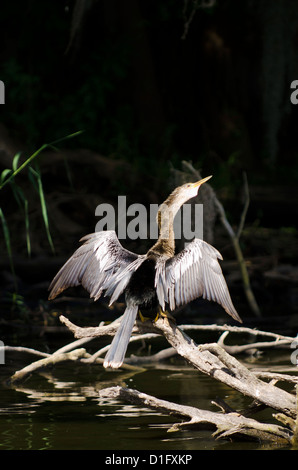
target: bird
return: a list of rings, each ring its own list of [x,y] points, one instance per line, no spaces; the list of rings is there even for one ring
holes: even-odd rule
[[[199,297],[218,303],[234,320],[243,323],[233,304],[219,261],[223,259],[219,251],[202,239],[195,238],[181,251],[175,254],[175,241],[173,225],[175,215],[184,203],[197,195],[201,185],[210,179],[212,175],[193,183],[186,183],[176,188],[160,206],[157,213],[158,239],[146,254],[137,254],[123,247],[114,230],[109,230],[92,233],[82,237],[80,246],[60,269],[50,284],[49,300],[53,299],[69,287],[82,285],[96,302],[102,295],[110,297],[110,306],[118,299],[121,294],[125,295],[125,310],[118,328],[104,360],[104,368],[117,369],[122,366],[137,315],[143,320],[155,312],[155,320],[160,316],[171,316],[168,310],[172,311]]]

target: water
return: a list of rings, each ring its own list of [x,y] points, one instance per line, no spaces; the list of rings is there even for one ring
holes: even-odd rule
[[[126,386],[169,401],[211,410],[218,411],[217,407],[210,402],[218,396],[237,409],[245,407],[250,401],[237,392],[189,367],[180,360],[175,363],[161,364],[157,367],[138,373],[104,371],[100,365],[91,366],[68,364],[56,366],[54,370],[34,375],[23,384],[15,388],[9,388],[2,381],[23,365],[24,356],[11,352],[7,357],[6,365],[0,365],[1,380],[0,431],[0,450],[81,450],[149,450],[184,451],[219,449],[261,449],[270,447],[254,442],[232,442],[213,439],[211,430],[200,430],[186,429],[175,432],[167,432],[175,422],[180,422],[180,418],[163,414],[157,411],[115,400],[99,399],[97,390],[116,385]],[[264,414],[266,420],[271,418],[270,411]]]

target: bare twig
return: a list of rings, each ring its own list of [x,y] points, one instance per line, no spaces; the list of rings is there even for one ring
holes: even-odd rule
[[[277,338],[273,341],[268,341],[258,342],[241,345],[227,345],[223,342],[229,333],[227,330],[221,336],[217,342],[218,344],[231,354],[237,354],[256,349],[274,348],[287,345],[289,347],[294,339],[283,339]]]
[[[117,332],[122,316],[117,319],[113,322],[107,325],[95,327],[80,327],[76,325],[64,316],[60,315],[59,320],[64,324],[70,329],[76,338],[97,337],[108,335],[113,336]],[[148,333],[152,334],[153,333],[151,325],[153,323],[149,321],[142,322],[138,321],[134,324],[133,333]]]
[[[61,354],[69,352],[75,349],[79,348],[84,345],[88,343],[94,339],[93,337],[89,337],[85,338],[82,338],[72,342],[60,348],[53,353],[54,354]]]
[[[89,356],[85,349],[81,348],[71,352],[62,354],[53,354],[48,357],[32,363],[19,371],[15,372],[8,382],[10,385],[14,385],[18,383],[22,382],[28,378],[33,372],[37,372],[45,368],[54,366],[55,364],[67,361],[76,361]]]
[[[256,329],[256,328],[243,327],[227,325],[222,325],[210,324],[208,325],[180,325],[179,328],[185,331],[189,330],[200,331],[213,331],[224,332],[226,331],[243,334],[249,334],[255,336],[259,336],[269,337],[281,340],[287,340],[291,342],[298,338],[283,335],[276,333]]]
[[[87,327],[81,328],[75,325],[62,315],[59,318],[61,322],[67,326],[73,333],[76,338],[87,338],[97,337],[105,335],[114,335],[117,330],[122,317],[117,318],[115,321],[108,325],[103,326],[91,327]]]
[[[174,348],[170,347],[160,351],[157,353],[153,355],[147,356],[139,356],[131,355],[127,362],[130,364],[140,364],[144,363],[146,364],[151,363],[155,363],[159,361],[163,361],[177,354],[177,352]]]
[[[155,333],[144,333],[146,334],[135,335],[130,338],[130,342],[139,341],[143,339],[151,339],[158,336],[160,336]],[[101,356],[107,352],[110,346],[111,345],[109,345],[102,348],[95,353],[88,359],[85,361],[91,363],[95,361]],[[130,364],[143,362],[140,360],[138,360],[139,358],[135,360],[131,359],[127,362]]]
[[[184,5],[183,14],[185,22],[184,25],[184,30],[183,34],[181,38],[183,40],[185,40],[188,33],[189,28],[192,21],[198,8],[198,0],[194,0],[193,5],[193,7],[191,13],[190,12],[188,19],[187,16],[187,8],[188,0],[184,0]]]
[[[271,380],[275,380],[276,382],[280,381],[284,381],[296,384],[298,383],[298,377],[293,375],[276,373],[270,372],[266,372],[262,371],[252,370],[252,371],[257,377]]]
[[[214,6],[216,2],[216,0],[201,0],[198,4],[198,0],[194,0],[190,3],[192,3],[192,9],[189,15],[187,15],[188,5],[188,0],[184,0],[183,16],[184,18],[184,31],[182,36],[181,37],[182,40],[185,40],[187,36],[191,22],[192,22],[196,12],[199,8],[210,8]]]
[[[7,345],[5,346],[1,346],[0,349],[0,353],[3,349],[6,352],[10,352],[10,351],[14,352],[18,352],[31,354],[42,357],[48,357],[51,355],[48,353],[43,352],[33,349],[34,348],[11,346]]]

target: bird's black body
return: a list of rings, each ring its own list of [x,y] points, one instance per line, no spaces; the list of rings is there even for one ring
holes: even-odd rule
[[[81,285],[86,288],[95,301],[103,294],[110,297],[110,305],[123,293],[125,292],[126,308],[119,327],[104,361],[104,367],[118,368],[122,364],[137,315],[139,310],[144,317],[156,318],[158,311],[172,310],[199,297],[217,302],[237,321],[242,322],[233,304],[218,261],[223,258],[216,249],[202,240],[196,238],[183,250],[175,256],[175,245],[173,223],[175,215],[184,202],[197,195],[200,186],[211,177],[207,177],[196,183],[189,183],[176,188],[160,207],[158,213],[159,239],[145,255],[138,255],[123,248],[115,232],[109,231],[90,234],[81,239],[86,243],[81,245],[59,271],[50,285],[51,292],[48,299],[53,299],[67,287]]]
[[[132,302],[137,305],[140,312],[144,312],[144,316],[150,318],[156,318],[158,306],[158,301],[155,286],[154,287],[156,270],[156,260],[152,257],[145,260],[137,270],[132,275],[127,287],[126,286],[125,293],[126,303]]]

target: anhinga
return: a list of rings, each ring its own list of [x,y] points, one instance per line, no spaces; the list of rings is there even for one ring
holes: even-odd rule
[[[63,266],[51,282],[49,299],[53,299],[65,289],[72,286],[82,285],[96,301],[101,295],[110,296],[110,306],[125,291],[126,308],[119,327],[104,361],[104,367],[118,368],[122,365],[132,331],[138,312],[155,309],[164,312],[168,306],[172,312],[177,307],[183,305],[199,297],[217,302],[237,321],[242,322],[233,305],[218,259],[222,259],[221,255],[214,247],[200,239],[196,238],[179,253],[175,255],[175,243],[173,227],[174,217],[181,206],[191,198],[196,196],[201,185],[212,177],[209,176],[195,183],[188,183],[176,188],[159,208],[157,218],[159,230],[159,239],[145,255],[139,255],[125,249],[120,243],[115,231],[104,231],[90,234],[80,239],[84,242]]]

